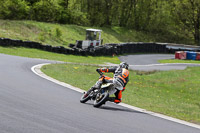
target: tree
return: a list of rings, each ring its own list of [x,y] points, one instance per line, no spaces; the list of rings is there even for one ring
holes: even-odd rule
[[[196,44],[200,45],[200,1],[198,0],[185,0],[181,1],[174,1],[174,7],[177,7],[174,10],[174,14],[178,23],[176,24],[179,24],[182,30],[188,29],[186,30],[191,33],[192,33]]]
[[[31,6],[35,3],[41,0],[24,0],[27,1],[29,3],[30,3]]]
[[[72,16],[72,15],[69,9],[68,10],[69,4],[69,0],[59,0],[59,3],[58,3],[60,7],[60,12],[58,20],[59,23],[63,24],[67,24],[68,23],[69,24],[73,22],[71,22]]]
[[[0,18],[5,19],[26,19],[28,15],[30,7],[29,7],[27,2],[23,0],[1,0],[0,3],[1,6],[0,11]]]
[[[53,0],[43,0],[36,2],[33,6],[32,8],[33,12],[32,16],[31,18],[38,21],[51,22],[56,22],[58,18],[58,17],[60,14],[60,6]]]
[[[132,20],[134,16],[133,17],[133,13],[137,13],[135,12],[134,12],[136,8],[136,6],[137,0],[119,0],[117,3],[119,11],[119,26],[124,27],[128,26],[128,24],[131,18]]]
[[[68,10],[69,4],[69,0],[59,0],[59,5],[63,7],[65,11],[67,8]]]
[[[105,0],[105,12],[106,10],[105,17],[106,17],[105,20],[105,24],[109,26],[111,26],[111,18],[110,20],[111,15],[111,11],[113,4],[112,0]]]

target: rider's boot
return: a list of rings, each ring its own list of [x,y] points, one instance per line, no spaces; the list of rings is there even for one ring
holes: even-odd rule
[[[108,101],[113,102],[117,104],[121,102],[121,99],[116,99],[116,97],[110,97],[109,96]]]
[[[110,97],[109,96],[108,101],[113,102],[114,102],[115,98],[116,97]]]

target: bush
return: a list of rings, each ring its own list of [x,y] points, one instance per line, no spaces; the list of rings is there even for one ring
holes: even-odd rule
[[[62,10],[58,19],[58,22],[62,24],[68,24],[66,23],[70,24],[71,22],[71,15],[70,11],[62,9]]]
[[[45,42],[46,38],[46,34],[44,32],[40,32],[38,38],[40,41]]]
[[[1,6],[0,11],[0,18],[3,19],[10,19],[14,20],[19,19],[27,19],[27,17],[29,13],[30,7],[29,7],[27,2],[23,0],[1,0],[0,3]]]
[[[71,23],[73,24],[80,25],[89,25],[89,20],[87,18],[87,14],[82,12],[77,11],[73,11],[72,13],[73,15],[71,19]]]
[[[56,37],[60,38],[62,35],[62,31],[58,28],[56,28]]]
[[[60,13],[59,9],[60,11],[60,8],[58,4],[53,0],[42,0],[40,1],[35,3],[32,8],[32,13],[33,11],[31,18],[38,21],[51,22],[56,22],[57,20],[57,15],[58,17]]]

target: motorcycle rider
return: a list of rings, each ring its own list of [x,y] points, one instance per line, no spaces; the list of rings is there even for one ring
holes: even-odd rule
[[[103,72],[105,73],[110,72],[114,73],[114,77],[112,78],[102,75],[101,77],[96,83],[90,90],[97,89],[99,89],[103,83],[112,83],[114,86],[116,90],[115,95],[115,97],[110,97],[108,100],[112,102],[119,103],[121,102],[122,96],[122,91],[126,90],[125,89],[125,87],[129,80],[129,73],[128,69],[129,65],[125,62],[121,62],[123,63],[120,63],[118,67],[106,68],[99,68],[95,70],[100,73],[100,72],[103,73]]]

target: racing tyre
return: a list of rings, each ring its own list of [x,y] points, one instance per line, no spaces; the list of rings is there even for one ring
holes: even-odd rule
[[[84,103],[91,99],[90,95],[91,97],[91,94],[93,91],[90,93],[89,94],[85,93],[83,94],[80,100],[81,103]]]
[[[94,101],[94,105],[93,106],[98,108],[99,107],[100,107],[103,103],[104,105],[107,100],[109,96],[109,93],[107,91],[103,93],[98,93]]]

